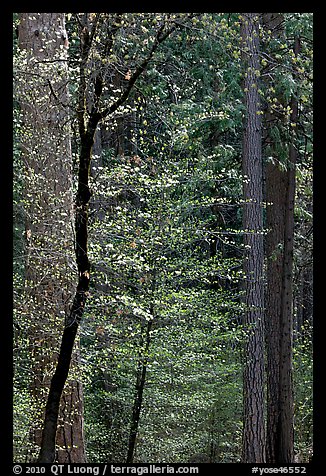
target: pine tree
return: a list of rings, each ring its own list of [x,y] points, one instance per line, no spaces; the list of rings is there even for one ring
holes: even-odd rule
[[[261,463],[265,461],[264,395],[264,297],[263,266],[264,256],[263,245],[262,182],[263,178],[262,159],[262,132],[261,109],[259,93],[260,60],[259,55],[259,14],[249,13],[242,16],[241,29],[243,52],[244,95],[245,115],[244,121],[242,158],[243,162],[243,227],[245,251],[244,262],[245,284],[245,324],[248,334],[245,352],[244,383],[243,446],[242,461],[250,463]]]

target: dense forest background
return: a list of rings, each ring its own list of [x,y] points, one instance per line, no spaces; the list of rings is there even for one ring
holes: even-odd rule
[[[19,462],[120,462],[137,463],[309,462],[312,456],[312,332],[313,323],[312,94],[312,13],[22,13],[14,15],[14,157],[14,461]]]

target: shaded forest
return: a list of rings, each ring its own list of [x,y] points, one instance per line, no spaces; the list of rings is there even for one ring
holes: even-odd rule
[[[18,13],[13,17],[14,133],[13,167],[14,255],[14,344],[14,461],[49,463],[279,463],[310,462],[313,454],[312,401],[313,253],[312,129],[313,49],[312,13]]]

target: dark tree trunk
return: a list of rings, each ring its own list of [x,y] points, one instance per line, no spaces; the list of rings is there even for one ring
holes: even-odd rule
[[[266,165],[266,200],[267,204],[266,217],[266,224],[268,231],[266,242],[267,268],[266,309],[265,321],[266,325],[267,369],[267,421],[266,444],[266,454],[268,462],[276,462],[276,453],[278,445],[279,399],[280,357],[280,341],[282,305],[282,286],[283,258],[283,248],[285,217],[285,201],[286,177],[279,157],[275,156],[275,146],[269,132],[277,120],[270,108],[266,113],[266,126],[267,132],[266,143],[273,155],[273,159],[268,161]],[[265,28],[272,31],[274,37],[280,37],[281,14],[267,13],[263,17]]]
[[[267,378],[267,429],[266,440],[267,462],[272,463],[290,463],[294,461],[293,401],[292,366],[293,305],[293,254],[294,220],[295,176],[296,148],[292,142],[289,147],[289,157],[286,163],[282,163],[282,159],[276,153],[277,148],[270,135],[266,135],[266,142],[273,154],[273,160],[268,162],[266,166],[266,221],[268,232],[266,240],[267,268],[266,313]],[[273,35],[278,38],[283,35],[282,25],[283,15],[275,13],[268,13],[264,15],[265,28],[271,30]],[[291,123],[297,123],[297,101],[292,97],[291,104]],[[271,128],[276,119],[270,109],[266,115],[267,131]],[[280,102],[284,102],[283,98],[279,98]],[[285,128],[285,123],[280,125]]]
[[[262,177],[262,130],[260,110],[260,100],[258,89],[260,64],[259,53],[259,15],[252,13],[243,14],[241,26],[241,33],[243,40],[244,101],[245,109],[243,140],[243,174],[244,178],[243,191],[244,202],[243,209],[243,223],[245,252],[244,261],[245,285],[245,301],[246,307],[244,321],[247,332],[243,381],[243,413],[243,438],[242,461],[248,463],[263,463],[265,459],[264,399],[264,329],[263,252]]]
[[[97,122],[91,117],[88,131],[82,138],[82,142],[79,165],[78,188],[76,200],[76,218],[75,222],[76,244],[76,259],[79,278],[76,292],[69,316],[63,333],[58,361],[54,375],[52,379],[46,407],[45,417],[43,429],[42,444],[39,458],[39,462],[45,463],[54,461],[55,455],[55,439],[57,428],[58,412],[60,399],[69,371],[74,344],[77,332],[84,310],[87,298],[89,288],[90,272],[90,266],[87,249],[88,241],[88,203],[91,196],[88,184],[90,163],[91,159],[91,151]]]
[[[132,415],[132,419],[130,429],[129,441],[127,457],[126,463],[130,465],[133,461],[136,442],[143,399],[143,395],[146,379],[146,375],[148,360],[148,354],[150,345],[151,335],[151,331],[153,320],[149,320],[146,327],[145,342],[145,346],[141,351],[138,363],[137,372],[136,388],[134,401]]]
[[[280,332],[280,361],[279,416],[279,437],[277,457],[277,463],[294,463],[294,409],[293,376],[292,362],[293,354],[293,266],[294,232],[295,180],[295,176],[297,156],[297,152],[293,137],[290,147],[289,156],[289,162],[287,170],[287,179],[285,221],[284,244],[282,292],[282,312]],[[298,107],[297,100],[293,97],[291,101],[291,123],[297,124]],[[295,48],[295,53],[298,54],[298,43]]]

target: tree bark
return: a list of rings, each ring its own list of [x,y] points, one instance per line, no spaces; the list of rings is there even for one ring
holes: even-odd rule
[[[244,102],[245,108],[243,139],[243,196],[244,200],[243,211],[243,220],[245,255],[244,260],[245,286],[245,310],[244,323],[248,333],[246,341],[245,354],[245,362],[243,380],[243,436],[242,461],[249,463],[263,463],[265,459],[264,399],[264,325],[263,254],[262,175],[262,130],[260,110],[260,100],[258,88],[260,66],[259,53],[259,15],[254,13],[248,13],[242,15],[241,30],[241,35],[243,39]]]
[[[282,312],[280,334],[280,377],[279,402],[280,406],[279,423],[279,434],[278,455],[277,462],[284,463],[294,463],[294,405],[293,382],[293,370],[292,366],[293,352],[293,262],[294,240],[294,218],[295,196],[295,176],[297,156],[297,152],[293,137],[290,145],[289,160],[287,172],[286,205],[284,239],[284,249],[282,283],[283,287],[282,292]],[[291,124],[297,124],[298,116],[298,104],[296,99],[292,96],[291,103]],[[296,42],[295,53],[297,54],[299,49],[298,42]]]
[[[287,163],[283,163],[281,158],[277,157],[276,146],[271,137],[267,135],[267,144],[273,152],[273,159],[266,164],[266,221],[268,232],[266,239],[267,269],[266,312],[267,379],[267,429],[266,440],[267,462],[272,463],[290,463],[294,461],[293,398],[292,368],[293,326],[293,255],[294,221],[295,176],[296,149],[292,142],[289,147],[289,157]],[[283,15],[275,13],[268,13],[263,15],[265,28],[271,30],[274,37],[279,38],[283,35],[282,25],[283,21]],[[291,104],[292,111],[290,121],[295,124],[297,120],[297,101],[292,97]],[[266,114],[267,132],[276,120],[272,111],[268,110]],[[285,102],[283,98],[279,98],[280,102]],[[279,124],[284,128],[286,124]]]
[[[30,434],[33,446],[41,447],[41,428],[46,401],[45,392],[50,385],[49,377],[55,364],[54,359],[55,351],[59,346],[60,333],[74,293],[74,263],[70,251],[73,245],[72,157],[67,112],[68,97],[67,86],[68,76],[66,62],[67,35],[63,13],[20,13],[19,44],[22,54],[27,54],[22,61],[24,67],[18,89],[18,93],[23,120],[22,147],[26,181],[25,199],[26,209],[26,241],[27,257],[25,266],[26,286],[29,295],[25,311],[34,317],[30,327],[30,337],[33,362],[32,401],[36,412]],[[59,414],[59,429],[56,440],[58,462],[85,462],[85,453],[83,431],[83,400],[81,383],[73,376],[66,386],[62,396]],[[78,368],[79,352],[77,347],[74,351],[74,372]]]

